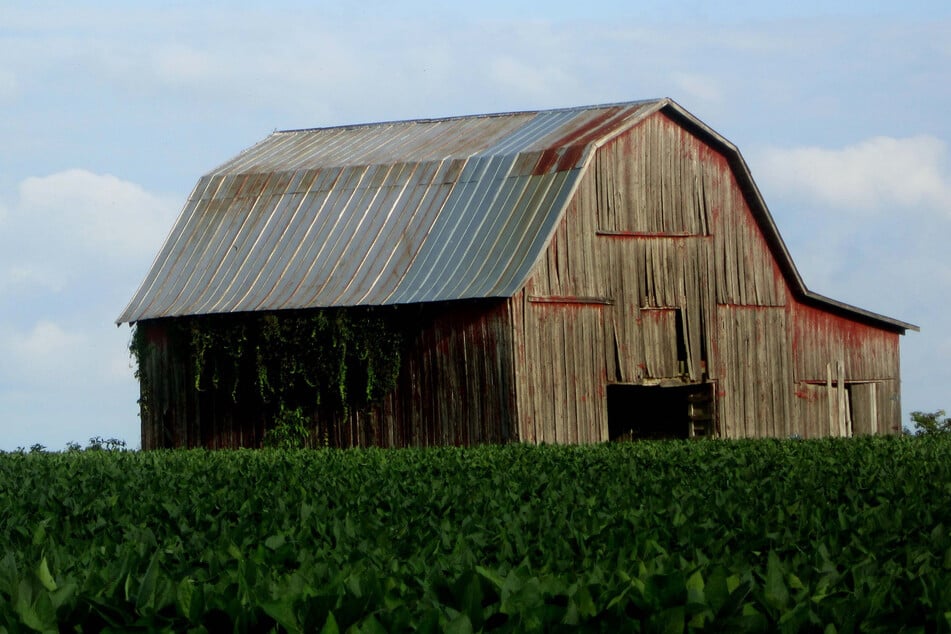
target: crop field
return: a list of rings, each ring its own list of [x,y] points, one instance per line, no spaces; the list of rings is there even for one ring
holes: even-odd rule
[[[562,447],[513,445],[464,449],[165,452],[86,451],[0,454],[0,632],[75,631],[399,632],[541,631],[670,632],[695,631],[949,631],[951,620],[951,439],[892,437],[813,441],[679,441]]]

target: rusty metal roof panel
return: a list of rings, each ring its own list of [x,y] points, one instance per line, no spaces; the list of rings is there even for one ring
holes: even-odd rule
[[[574,188],[590,146],[665,101],[653,101],[586,108],[398,122],[273,133],[200,180],[138,292],[118,320],[124,322],[178,315],[369,304],[390,304],[511,295],[519,289],[543,249]]]
[[[792,288],[809,302],[903,332],[915,326],[821,297],[806,289],[737,148],[674,102],[663,99],[599,106],[275,132],[199,180],[143,282],[118,321],[127,322],[180,315],[336,306],[389,304],[510,296],[519,290],[553,234],[593,150],[657,111],[662,111],[724,153],[749,195],[751,208]]]

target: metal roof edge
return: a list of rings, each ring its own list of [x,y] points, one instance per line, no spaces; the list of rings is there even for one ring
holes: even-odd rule
[[[140,303],[141,297],[147,286],[151,288],[155,280],[150,281],[154,269],[160,258],[164,255],[166,247],[173,237],[175,227],[179,225],[191,201],[196,195],[199,188],[206,179],[207,175],[199,178],[168,231],[161,245],[154,255],[151,263],[146,272],[144,277],[126,306],[117,318],[115,324],[120,327],[123,323],[135,324],[138,319],[133,316],[133,305]],[[137,312],[141,313],[141,306]]]
[[[920,333],[920,327],[916,325],[893,318],[843,302],[828,297],[812,291],[807,290],[804,295],[804,299],[821,307],[828,308],[848,315],[889,329],[898,331],[902,334],[909,330]]]
[[[441,117],[426,117],[410,119],[399,119],[339,125],[284,129],[275,130],[272,134],[284,134],[330,130],[345,130],[387,125],[433,123],[452,121],[541,114],[546,113],[576,112],[622,106],[631,106],[642,105],[654,102],[660,103],[670,100],[666,98],[647,99],[596,104],[580,106],[571,106],[556,108],[519,110],[471,115],[456,115]]]
[[[641,123],[650,116],[663,109],[673,102],[670,98],[661,98],[663,99],[646,100],[639,102],[629,102],[629,105],[641,104],[645,105],[653,102],[652,107],[646,109],[626,121],[610,132],[602,136],[591,144],[592,148],[596,150],[614,139],[627,132]]]
[[[277,130],[272,130],[272,132],[263,138],[246,147],[225,161],[217,165],[212,169],[202,175],[204,176],[211,176],[219,173],[227,166],[238,161],[243,157],[255,150],[261,145],[267,142],[274,136],[281,132]]]

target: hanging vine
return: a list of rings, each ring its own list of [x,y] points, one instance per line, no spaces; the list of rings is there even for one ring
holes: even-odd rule
[[[276,421],[287,419],[293,411],[296,423],[318,411],[344,417],[377,403],[396,386],[409,324],[400,310],[392,307],[368,307],[255,314],[179,318],[166,322],[170,345],[175,347],[174,356],[189,366],[194,389],[200,392],[221,392],[235,404],[256,401]],[[129,348],[137,363],[136,377],[141,381],[143,398],[150,391],[149,356],[155,348],[145,340],[144,329],[135,326]]]
[[[148,340],[145,330],[138,324],[133,324],[128,346],[130,355],[136,362],[134,376],[140,383],[140,396],[138,403],[144,420],[149,414],[151,407],[149,396],[152,391],[152,384],[150,372],[144,367],[153,352],[153,347]]]

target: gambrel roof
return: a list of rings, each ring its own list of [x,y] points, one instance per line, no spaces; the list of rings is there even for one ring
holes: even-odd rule
[[[276,132],[199,180],[142,285],[117,321],[121,323],[172,316],[344,306],[399,304],[513,296],[522,287],[547,244],[596,148],[661,110],[726,155],[789,284],[807,300],[901,333],[913,326],[816,295],[805,287],[737,149],[669,98],[587,107]]]

